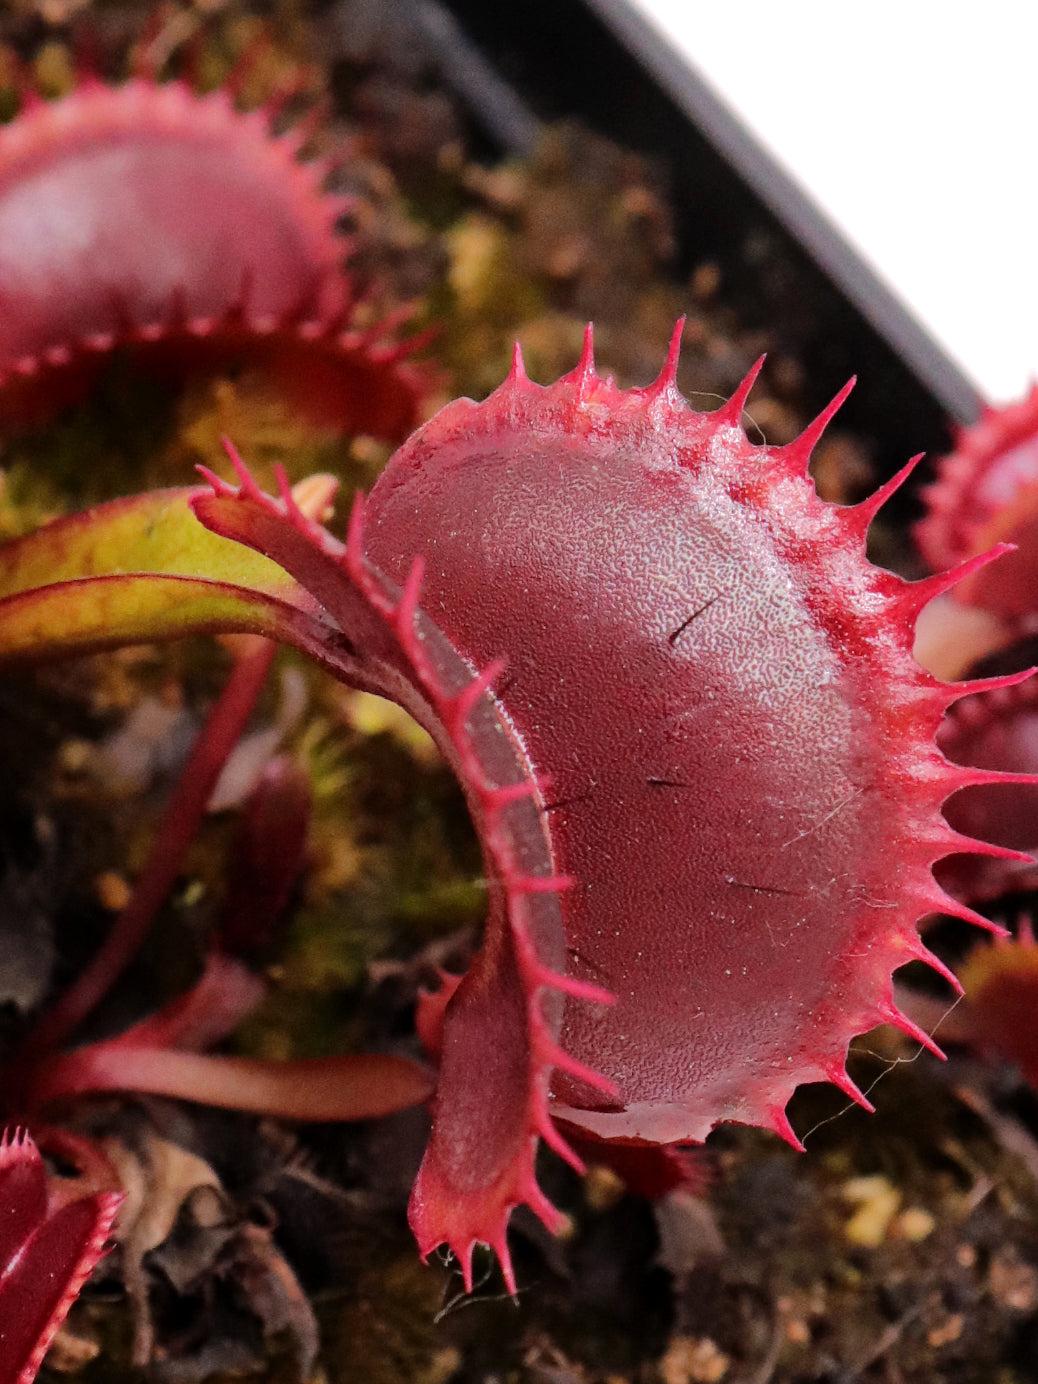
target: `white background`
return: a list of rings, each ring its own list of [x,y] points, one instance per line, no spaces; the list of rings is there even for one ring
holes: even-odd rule
[[[821,206],[992,402],[1018,397],[1038,374],[1038,0],[994,0],[966,5],[932,0],[741,0],[737,5],[721,0],[631,0],[632,6],[653,21]]]

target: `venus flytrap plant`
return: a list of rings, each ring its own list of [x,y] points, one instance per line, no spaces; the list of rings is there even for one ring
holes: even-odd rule
[[[84,1282],[100,1260],[122,1198],[112,1192],[62,1199],[55,1181],[48,1182],[40,1152],[24,1130],[6,1131],[0,1141],[0,1384],[32,1384],[48,1349]]]
[[[0,341],[0,416],[7,425],[37,421],[87,393],[113,351],[126,350],[151,371],[181,376],[231,361],[259,366],[300,410],[339,429],[400,440],[418,420],[431,371],[409,360],[423,340],[399,341],[396,320],[375,320],[343,269],[352,247],[337,227],[350,202],[323,191],[323,182],[343,154],[302,160],[319,118],[311,117],[276,135],[273,128],[292,90],[275,93],[262,109],[240,111],[235,80],[203,97],[185,80],[162,81],[145,63],[131,80],[113,88],[86,71],[60,100],[46,101],[23,79],[19,116],[0,127],[0,279],[3,283],[4,326]]]
[[[931,566],[970,558],[998,539],[1014,547],[1006,560],[971,575],[934,614],[931,647],[939,657],[966,669],[974,665],[1012,667],[1031,660],[1038,608],[1038,388],[1032,387],[1025,397],[1002,407],[987,406],[972,426],[956,430],[954,449],[937,463],[935,480],[923,491],[924,513],[914,533],[922,558]],[[994,944],[976,946],[959,968],[966,999],[950,1030],[949,1041],[968,1043],[983,1054],[1014,1062],[1033,1089],[1038,1087],[1038,965],[1030,914],[1036,877],[1033,855],[1022,855],[1018,861],[957,856],[941,865],[941,879],[960,898],[1016,919],[1015,936],[996,937]],[[938,738],[943,750],[955,762],[1027,774],[1038,769],[1038,716],[1034,681],[965,699],[951,710]],[[1026,852],[1038,845],[1035,783],[1025,780],[1001,792],[981,784],[968,787],[949,802],[946,815],[959,830]],[[907,1000],[922,1013],[927,997],[910,994]]]
[[[351,248],[336,226],[346,204],[321,188],[332,160],[301,161],[315,120],[276,134],[273,127],[290,89],[248,114],[236,109],[237,82],[202,98],[186,80],[165,82],[146,61],[131,81],[112,89],[84,70],[63,99],[44,102],[23,78],[19,115],[0,129],[0,277],[3,281],[3,330],[0,334],[0,414],[6,427],[35,422],[85,394],[114,349],[126,350],[145,368],[181,376],[231,361],[259,367],[294,404],[322,422],[398,440],[415,423],[431,376],[408,359],[420,342],[399,341],[396,320],[378,320],[342,271]],[[239,651],[234,672],[178,785],[132,899],[91,965],[37,1025],[0,1075],[0,1104],[31,1111],[82,1090],[159,1089],[240,1103],[247,1087],[260,1108],[336,1119],[425,1098],[430,1078],[417,1065],[366,1058],[350,1083],[345,1058],[305,1071],[208,1057],[194,1050],[222,1036],[256,997],[254,981],[230,959],[215,955],[193,993],[116,1039],[63,1053],[58,1048],[110,987],[136,950],[180,868],[213,784],[253,705],[274,646],[255,638]],[[177,608],[186,627],[283,634],[283,624],[308,627],[314,604],[269,564],[235,551],[227,574],[182,499],[167,495],[70,521],[36,543],[4,552],[6,650],[14,656],[146,638]],[[79,1284],[95,1261],[111,1218],[107,1202],[85,1200],[53,1217],[42,1207],[43,1171],[32,1144],[17,1137],[0,1149],[0,1207],[6,1232],[0,1255],[0,1384],[29,1384]],[[192,563],[200,563],[208,583],[204,591],[191,587]],[[154,573],[144,580],[122,579],[137,568]],[[58,584],[25,600],[16,593]]]
[[[627,392],[596,375],[589,337],[578,368],[545,390],[527,380],[520,360],[488,401],[452,403],[402,447],[367,501],[357,499],[344,542],[322,527],[327,481],[265,496],[236,458],[238,482],[138,495],[69,517],[0,550],[0,662],[31,661],[200,633],[244,635],[230,680],[176,789],[131,903],[91,965],[29,1035],[0,1080],[0,1101],[34,1114],[94,1091],[147,1090],[302,1119],[358,1118],[432,1098],[434,1125],[409,1212],[422,1253],[449,1244],[470,1287],[474,1244],[491,1244],[514,1291],[506,1233],[512,1207],[525,1202],[551,1227],[561,1220],[536,1183],[533,1160],[542,1139],[574,1166],[597,1140],[623,1157],[702,1138],[722,1119],[766,1126],[798,1146],[784,1106],[797,1084],[826,1079],[866,1106],[844,1067],[850,1037],[883,1020],[934,1046],[894,1005],[891,973],[918,958],[958,983],[918,938],[916,919],[943,910],[983,925],[969,893],[931,869],[945,855],[981,853],[990,880],[1031,841],[994,821],[994,785],[1030,783],[1016,712],[1011,757],[960,748],[979,727],[967,700],[936,735],[949,706],[979,689],[1019,712],[1018,676],[946,686],[911,657],[915,616],[933,597],[930,640],[945,675],[960,676],[962,647],[998,649],[1031,617],[1034,400],[1002,420],[988,415],[942,473],[921,538],[936,567],[961,561],[960,570],[911,585],[870,565],[863,554],[868,523],[908,471],[853,509],[821,503],[806,475],[810,453],[839,400],[787,448],[750,446],[740,427],[753,376],[714,414],[695,414],[676,391],[677,335],[658,381]],[[115,90],[82,73],[64,99],[43,103],[25,83],[23,110],[0,130],[0,275],[4,282],[0,417],[21,425],[82,394],[113,348],[177,374],[232,359],[267,371],[297,405],[345,429],[397,440],[422,416],[430,376],[410,363],[395,320],[374,321],[341,269],[352,248],[336,227],[344,203],[321,190],[327,163],[300,161],[307,129],[274,132],[278,101],[243,115],[233,83],[205,98],[147,66]],[[462,785],[483,851],[490,903],[482,948],[468,970],[419,1002],[418,1030],[439,1072],[375,1055],[276,1065],[206,1054],[259,998],[260,982],[220,949],[190,992],[118,1036],[69,1051],[63,1046],[131,958],[180,868],[220,767],[244,726],[270,657],[270,640],[293,645],[351,686],[392,698],[432,735]],[[115,1203],[86,1198],[51,1216],[38,1157],[18,1138],[0,1148],[0,1208],[9,1210],[0,1281],[0,1384],[29,1384],[58,1321],[99,1252]],[[1008,539],[1021,551],[992,568],[990,542]],[[991,440],[1008,442],[1009,463],[987,467]],[[228,946],[248,932],[241,910],[225,929]],[[948,825],[941,804],[962,790]]]
[[[193,748],[160,823],[152,849],[128,904],[91,962],[0,1068],[0,1104],[37,1123],[47,1109],[86,1094],[129,1091],[178,1097],[294,1119],[360,1119],[384,1114],[426,1099],[433,1088],[429,1073],[415,1063],[383,1054],[276,1063],[203,1052],[227,1036],[264,996],[265,985],[241,963],[219,949],[211,952],[202,976],[190,991],[114,1038],[59,1052],[60,1045],[108,992],[137,951],[183,864],[220,773],[250,717],[276,648],[270,640],[248,633],[237,640],[231,675]],[[0,1384],[30,1384],[64,1316],[99,1257],[121,1198],[104,1192],[51,1208],[59,1181],[46,1179],[38,1150],[26,1135],[16,1132],[0,1149],[0,1373]],[[132,534],[147,532],[154,556],[184,561],[160,516],[168,510],[145,503],[130,519],[121,504],[54,526],[43,540],[11,545],[0,557],[9,591],[35,579],[39,561],[66,578],[63,601],[13,599],[13,627],[42,647],[74,647],[113,618],[151,622],[155,597],[163,603],[163,579],[148,593],[140,580],[96,571],[118,553],[125,562],[132,550]],[[242,849],[263,858],[262,877],[273,892],[255,902],[251,920],[233,912],[221,938],[229,947],[247,947],[266,926],[283,904],[303,858],[297,820],[285,825],[286,811],[305,820],[306,804],[294,775],[283,772],[260,781]],[[325,510],[335,487],[325,477],[298,486],[294,502],[317,515]],[[185,509],[193,540],[204,534]],[[231,906],[246,905],[251,891],[245,887]]]
[[[165,812],[151,852],[128,905],[88,967],[37,1024],[0,1073],[0,1100],[36,1120],[49,1107],[87,1093],[132,1091],[175,1096],[300,1119],[365,1118],[425,1099],[431,1090],[429,1074],[415,1064],[383,1055],[281,1063],[206,1054],[202,1050],[225,1037],[261,999],[265,988],[239,961],[215,951],[194,989],[117,1037],[63,1052],[58,1047],[107,992],[134,955],[181,868],[219,774],[253,710],[276,645],[251,634],[238,643],[231,677],[197,740]],[[32,1143],[18,1138],[0,1150],[0,1197],[10,1194],[9,1218],[29,1218],[22,1242],[0,1246],[0,1261],[9,1267],[0,1282],[0,1380],[30,1384],[58,1325],[100,1253],[118,1198],[111,1195],[80,1200],[71,1210],[37,1224],[43,1169]],[[37,559],[49,565],[55,576],[70,575],[62,601],[15,601],[6,607],[21,635],[53,648],[104,631],[110,619],[150,623],[164,596],[163,577],[148,593],[140,579],[94,575],[103,552],[126,564],[133,550],[133,535],[147,531],[154,557],[165,551],[172,567],[185,557],[175,544],[163,549],[164,518],[177,513],[176,499],[166,496],[158,507],[145,503],[129,521],[125,506],[106,507],[99,516],[60,523],[39,544],[11,545],[0,560],[9,589],[35,579]],[[330,483],[319,479],[302,485],[297,502],[319,514],[330,499]],[[203,533],[185,508],[181,516],[206,548]],[[269,839],[253,845],[276,856],[280,842]],[[50,1242],[59,1233],[68,1239],[59,1252]],[[257,831],[269,838],[262,816]]]
[[[957,983],[918,938],[916,918],[939,909],[988,925],[934,882],[932,864],[956,850],[1013,858],[1019,853],[958,834],[940,814],[954,790],[1022,777],[949,764],[933,741],[947,706],[971,692],[1019,679],[945,686],[912,662],[913,625],[920,607],[998,553],[972,558],[964,570],[912,585],[867,563],[863,547],[870,520],[908,471],[852,509],[822,503],[806,474],[811,451],[839,400],[787,448],[750,445],[739,424],[753,376],[714,414],[695,414],[676,391],[677,333],[661,377],[646,389],[622,391],[595,373],[589,336],[578,368],[547,389],[529,382],[518,356],[509,378],[486,402],[449,404],[395,456],[367,502],[357,497],[344,543],[305,514],[283,477],[279,497],[265,496],[236,457],[237,486],[210,476],[210,489],[139,496],[60,522],[0,553],[0,652],[21,660],[191,633],[240,630],[292,643],[350,685],[392,698],[430,732],[461,782],[483,850],[490,904],[483,946],[469,970],[422,1006],[421,1031],[440,1062],[431,1139],[411,1200],[411,1219],[422,1253],[448,1243],[470,1285],[473,1245],[490,1243],[515,1289],[505,1232],[512,1207],[525,1201],[551,1226],[559,1220],[533,1176],[539,1140],[581,1167],[567,1136],[659,1145],[700,1140],[722,1119],[767,1126],[799,1147],[784,1106],[799,1082],[829,1080],[867,1106],[843,1066],[849,1039],[879,1022],[894,1022],[928,1048],[935,1045],[895,1008],[891,972],[920,958]]]
[[[244,967],[216,951],[192,992],[115,1038],[62,1053],[57,1049],[115,983],[137,951],[179,873],[217,781],[254,708],[277,646],[251,633],[238,641],[231,676],[197,739],[169,801],[130,901],[90,963],[53,1007],[46,1011],[0,1072],[0,1096],[9,1108],[34,1114],[55,1101],[90,1092],[137,1090],[302,1119],[356,1119],[382,1114],[425,1099],[432,1088],[428,1072],[415,1064],[388,1056],[349,1056],[274,1064],[256,1059],[208,1056],[199,1051],[227,1036],[262,997],[263,989]],[[147,629],[167,588],[165,575],[105,574],[97,570],[114,556],[119,566],[132,565],[134,537],[151,545],[152,558],[171,567],[188,565],[192,539],[203,533],[176,493],[156,503],[148,496],[138,508],[119,502],[60,523],[0,553],[7,591],[35,578],[39,563],[61,555],[51,571],[66,578],[57,587],[12,596],[3,606],[23,636],[71,649],[125,620]],[[292,498],[300,513],[323,514],[335,490],[330,478],[314,477],[298,486]],[[220,567],[205,538],[193,559]],[[188,527],[185,544],[174,537],[178,521]],[[266,845],[273,856],[279,845],[272,837]]]

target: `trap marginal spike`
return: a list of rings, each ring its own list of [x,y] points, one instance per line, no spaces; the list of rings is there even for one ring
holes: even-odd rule
[[[470,1242],[459,1248],[451,1246],[451,1249],[461,1274],[464,1288],[467,1294],[471,1294],[474,1286],[473,1267],[473,1256],[476,1242]]]
[[[955,832],[949,839],[952,849],[970,854],[1013,863],[1034,864],[1034,856],[1029,852],[988,842],[975,836]],[[977,786],[976,780],[971,786]]]
[[[534,1182],[528,1190],[528,1198],[531,1209],[552,1232],[557,1234],[567,1222],[567,1218],[545,1195]]]
[[[239,493],[250,500],[261,502],[265,499],[249,469],[235,446],[228,437],[221,437],[221,444],[239,481]]]
[[[902,589],[905,610],[915,614],[936,597],[954,589],[969,577],[1003,556],[1014,551],[1013,544],[998,543],[984,553],[968,559],[954,568],[920,580],[906,584]]]
[[[578,882],[573,875],[552,875],[538,876],[519,873],[515,873],[509,881],[509,889],[516,894],[557,894],[566,892],[575,888]]]
[[[512,1299],[516,1299],[518,1295],[518,1288],[513,1265],[506,1235],[502,1235],[500,1239],[488,1244],[488,1248],[496,1255],[506,1290]]]
[[[826,1080],[837,1087],[842,1093],[868,1113],[875,1113],[875,1107],[860,1089],[850,1076],[842,1062],[837,1062],[832,1064],[825,1069]]]
[[[359,585],[362,577],[366,498],[363,492],[358,490],[354,493],[348,520],[346,543],[341,558],[342,563],[347,572]]]
[[[937,570],[959,563],[990,546],[991,537],[1022,541],[1021,555],[985,576],[983,606],[1005,616],[1019,616],[1032,608],[1035,579],[1029,535],[1034,525],[1033,498],[1035,487],[1035,440],[1038,435],[1038,391],[1034,387],[1021,399],[1001,408],[985,407],[978,421],[969,427],[955,430],[953,451],[938,461],[936,480],[921,493],[927,511],[915,528],[916,541],[930,566]]]
[[[616,1096],[616,1086],[611,1080],[593,1068],[575,1058],[556,1044],[548,1043],[545,1047],[545,1058],[553,1066],[607,1096]]]
[[[467,720],[484,694],[490,692],[494,683],[503,675],[507,668],[507,659],[503,657],[494,660],[481,671],[474,675],[472,679],[454,698],[457,716],[463,721]]]
[[[806,1152],[805,1146],[795,1131],[789,1119],[784,1106],[776,1106],[763,1112],[761,1123],[765,1128],[769,1129],[798,1152]]]
[[[575,387],[578,401],[583,402],[586,398],[593,385],[597,382],[594,354],[593,323],[588,322],[584,329],[582,353],[578,364],[571,376]]]
[[[484,785],[482,789],[483,797],[489,808],[495,811],[501,811],[520,801],[527,799],[536,799],[540,793],[538,785],[529,779],[511,785],[499,786]]]
[[[423,557],[416,557],[412,563],[395,609],[394,618],[399,630],[412,633],[419,606],[419,599],[425,571],[425,563]]]
[[[1033,666],[1015,673],[963,681],[952,685],[957,699],[978,694],[988,694],[1017,686],[1027,682],[1033,677],[1036,671]]]
[[[953,789],[958,790],[965,788],[981,786],[1014,786],[1033,787],[1038,786],[1038,774],[1028,772],[977,768],[966,765],[953,764],[951,773],[946,776]],[[982,849],[987,843],[983,843],[976,849]]]
[[[887,481],[881,485],[870,495],[853,506],[848,506],[843,512],[848,523],[853,523],[854,527],[864,536],[873,520],[894,495],[906,484],[924,458],[925,453],[919,453],[913,457]]]
[[[940,1060],[946,1060],[946,1056],[933,1037],[908,1017],[890,1000],[880,1005],[877,1011],[880,1021],[895,1027],[908,1037]]]
[[[678,394],[677,378],[683,334],[687,318],[683,314],[677,321],[671,337],[663,367],[654,382],[641,391],[648,402]]]
[[[232,497],[237,494],[237,489],[231,485],[204,464],[197,464],[195,470],[213,490],[214,494],[223,498]]]
[[[782,460],[783,466],[798,474],[806,475],[813,452],[828,426],[855,386],[857,377],[851,377],[831,401],[803,430],[793,441],[782,447],[774,449],[773,454]]]
[[[949,894],[934,882],[932,890],[922,896],[921,903],[935,914],[946,914],[960,919],[996,936],[1008,935],[1008,930],[993,920],[986,917],[962,901]]]
[[[604,1005],[612,1005],[616,1003],[616,996],[605,987],[554,971],[547,967],[539,966],[534,973],[539,984],[555,989],[576,999]]]
[[[521,343],[517,340],[513,343],[513,348],[510,371],[505,383],[514,387],[528,382],[528,377],[526,372]]]
[[[922,962],[944,979],[959,996],[963,993],[962,985],[957,975],[929,948],[923,943],[922,939],[917,936],[907,939],[906,951],[910,959]]]
[[[568,1141],[558,1130],[549,1113],[545,1112],[543,1116],[538,1122],[538,1133],[545,1143],[579,1175],[584,1176],[587,1170],[585,1162],[576,1152]]]
[[[297,527],[306,522],[293,496],[291,483],[284,467],[281,463],[275,463],[273,470],[274,478],[285,513]]]
[[[719,424],[727,424],[733,426],[741,426],[742,416],[753,388],[766,361],[766,354],[762,354],[751,367],[728,400],[713,413],[712,417]]]

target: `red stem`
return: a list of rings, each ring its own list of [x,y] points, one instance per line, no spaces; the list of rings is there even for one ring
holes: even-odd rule
[[[239,1022],[257,1007],[266,994],[266,983],[240,963],[216,950],[208,956],[202,976],[190,990],[176,997],[156,1013],[145,1018],[113,1038],[105,1040],[106,1047],[117,1043],[125,1046],[200,1051],[227,1037],[238,1026]]]
[[[53,1050],[89,1014],[121,975],[139,949],[157,913],[175,883],[221,771],[250,718],[276,650],[275,643],[252,636],[241,648],[227,683],[194,744],[159,825],[151,850],[130,900],[90,963],[50,1010],[44,1014],[10,1062],[15,1071],[33,1064],[41,1054]]]
[[[276,1062],[236,1056],[214,1056],[113,1043],[92,1045],[44,1060],[33,1075],[32,1102],[38,1108],[57,1100],[103,1091],[142,1092],[294,1120],[335,1121],[377,1118],[429,1099],[436,1081],[428,1069],[406,1059],[387,1055],[367,1054]]]

